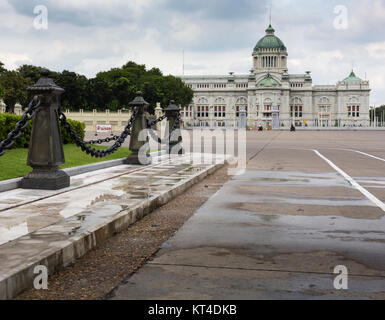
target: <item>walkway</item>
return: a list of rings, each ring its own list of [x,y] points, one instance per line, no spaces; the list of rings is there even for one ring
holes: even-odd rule
[[[154,259],[115,290],[113,299],[327,299],[385,299],[385,142],[383,133],[330,133],[290,133],[276,133],[250,134],[248,138],[248,154],[250,159],[246,173],[231,180],[194,215],[171,240],[166,243]],[[334,287],[334,268],[340,265],[345,266],[349,273],[349,290],[336,291]]]

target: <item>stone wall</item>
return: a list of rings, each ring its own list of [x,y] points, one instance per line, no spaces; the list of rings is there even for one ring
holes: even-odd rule
[[[98,112],[96,109],[91,112],[86,112],[82,110],[75,112],[67,110],[66,109],[65,114],[68,119],[74,120],[85,123],[86,127],[86,132],[96,132],[96,125],[101,124],[111,125],[113,133],[119,133],[123,131],[131,117],[131,111],[118,110],[117,112],[110,112],[110,110],[106,110],[105,112]],[[15,107],[15,114],[20,115],[23,113],[22,107],[19,103]],[[163,115],[163,112],[158,102],[156,110],[156,114],[157,118]],[[0,113],[5,113],[6,105],[0,100]],[[164,121],[162,123],[157,125],[159,131]]]
[[[85,123],[86,127],[86,132],[96,132],[96,125],[112,125],[112,132],[122,132],[127,124],[131,116],[131,112],[119,110],[116,112],[110,112],[110,110],[106,110],[105,112],[98,112],[96,109],[91,112],[86,112],[82,110],[75,112],[67,110],[66,109],[65,114],[68,119],[74,120]]]
[[[131,117],[131,111],[118,110],[117,112],[110,112],[110,110],[106,110],[105,112],[98,112],[96,109],[91,112],[86,112],[82,110],[75,112],[66,110],[65,114],[68,119],[74,120],[85,123],[86,127],[86,132],[96,132],[96,125],[111,125],[113,133],[119,133],[123,131]],[[163,113],[159,103],[157,104],[156,115],[158,119]]]

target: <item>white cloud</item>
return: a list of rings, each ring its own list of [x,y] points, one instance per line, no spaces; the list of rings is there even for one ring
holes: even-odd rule
[[[2,57],[2,61],[7,69],[13,70],[15,69],[22,64],[27,64],[32,63],[32,59],[26,54],[18,54],[1,51],[0,53],[0,57]]]
[[[170,32],[171,39],[178,42],[182,44],[186,44],[198,41],[202,34],[202,29],[200,25],[196,22],[190,21],[188,19],[180,17],[175,17],[171,19],[170,24],[171,29]]]
[[[149,67],[159,67],[165,74],[182,74],[182,50],[185,49],[186,74],[226,74],[230,71],[247,74],[252,65],[252,49],[263,34],[269,21],[265,1],[241,0],[235,3],[229,0],[209,0],[213,2],[190,0],[186,1],[166,0],[42,0],[0,0],[0,41],[2,45],[0,59],[7,67],[13,69],[24,63],[46,66],[54,70],[73,70],[91,77],[100,71],[120,66],[130,60],[145,64]],[[333,84],[347,76],[353,67],[360,77],[367,77],[371,82],[373,103],[385,103],[385,70],[382,66],[385,56],[385,34],[377,31],[385,29],[385,0],[371,0],[368,6],[368,1],[354,0],[307,1],[303,0],[271,0],[273,7],[273,24],[277,34],[288,48],[290,73],[301,73],[310,69],[315,84]],[[33,29],[33,8],[34,4],[46,4],[49,11],[49,28],[45,32]],[[333,28],[334,15],[333,10],[339,3],[349,8],[349,30],[339,30]]]
[[[385,59],[385,42],[381,42],[377,43],[373,43],[366,46],[365,49],[368,51],[369,55],[370,58],[383,59]]]

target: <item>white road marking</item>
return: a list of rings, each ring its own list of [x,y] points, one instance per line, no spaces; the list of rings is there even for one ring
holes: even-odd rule
[[[363,194],[371,201],[381,209],[385,212],[385,203],[380,200],[360,185],[351,177],[341,169],[338,167],[332,162],[324,156],[318,151],[317,150],[313,150],[317,155],[325,161],[348,181],[359,191]]]
[[[343,150],[355,152],[369,157],[385,162],[385,159],[371,155],[357,150],[349,149],[345,149]]]
[[[384,185],[385,187],[385,181],[371,180],[358,180],[362,183],[371,184],[375,184]]]

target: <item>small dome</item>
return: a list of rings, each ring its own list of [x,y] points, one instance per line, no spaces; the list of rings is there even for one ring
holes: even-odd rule
[[[351,75],[350,73],[349,77],[346,78],[342,81],[349,82],[361,82],[362,80],[356,76],[353,70],[352,69]]]
[[[271,76],[269,72],[257,85],[259,87],[279,87],[280,85],[280,83]]]
[[[260,49],[280,49],[281,51],[285,51],[287,50],[283,42],[276,36],[274,35],[275,31],[271,25],[269,25],[269,26],[266,30],[266,36],[264,37],[259,41],[254,49],[254,51],[258,51]]]

